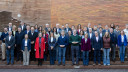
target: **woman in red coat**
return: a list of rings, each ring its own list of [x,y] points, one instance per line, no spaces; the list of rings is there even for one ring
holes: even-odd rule
[[[42,36],[42,33],[39,33],[39,35],[36,39],[35,46],[35,58],[39,59],[38,60],[38,65],[42,65],[42,61],[44,58],[45,45],[45,40]]]

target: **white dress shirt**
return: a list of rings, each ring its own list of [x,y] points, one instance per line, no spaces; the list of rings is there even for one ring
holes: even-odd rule
[[[22,27],[22,31],[24,26],[20,26]]]
[[[66,29],[68,33],[68,28],[66,28]]]
[[[9,36],[9,42],[11,40],[11,36]]]
[[[51,37],[51,42],[53,42],[53,37]]]
[[[98,41],[98,37],[96,37],[97,43]]]
[[[11,27],[9,27],[9,31],[11,31]]]
[[[92,33],[90,33],[90,40],[92,37]]]
[[[102,33],[100,33],[100,37],[102,37]]]

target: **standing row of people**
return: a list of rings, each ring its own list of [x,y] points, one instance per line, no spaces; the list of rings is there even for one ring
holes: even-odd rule
[[[110,56],[113,62],[114,61],[116,60],[115,54],[116,50],[119,46],[119,56],[122,63],[123,63],[126,55],[127,58],[127,52],[126,48],[128,40],[128,25],[126,25],[126,29],[119,31],[119,26],[117,25],[115,29],[114,23],[110,25],[110,29],[108,25],[105,25],[105,29],[103,29],[100,23],[97,28],[97,26],[94,26],[94,28],[91,28],[91,24],[88,24],[88,28],[87,26],[84,26],[83,29],[79,23],[76,30],[74,25],[70,28],[69,29],[69,24],[62,25],[62,28],[59,27],[59,24],[56,24],[56,28],[55,26],[52,30],[49,25],[50,24],[46,24],[46,26],[44,29],[40,26],[36,25],[34,27],[29,25],[26,25],[22,22],[21,22],[19,27],[17,29],[16,26],[14,25],[11,24],[13,23],[9,23],[9,27],[6,28],[5,26],[4,31],[1,36],[2,44],[2,59],[4,62],[7,57],[7,65],[11,64],[10,63],[10,53],[11,55],[11,63],[13,66],[14,62],[14,56],[16,56],[17,60],[15,61],[23,60],[23,65],[29,65],[29,60],[34,61],[38,60],[38,65],[42,65],[42,62],[48,60],[48,57],[50,57],[50,64],[53,65],[55,64],[55,61],[58,61],[58,65],[62,65],[61,64],[65,66],[65,60],[72,60],[72,65],[79,65],[79,60],[83,60],[83,65],[88,65],[90,60],[93,60],[94,64],[92,65],[96,65],[98,61],[98,65],[101,65],[101,61],[103,60],[103,65],[110,65]]]

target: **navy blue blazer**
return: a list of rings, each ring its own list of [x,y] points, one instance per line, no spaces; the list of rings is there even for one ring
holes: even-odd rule
[[[95,36],[95,35],[92,31],[92,37],[90,38],[90,33],[88,33],[88,38],[89,38],[91,42],[91,46],[92,45],[93,39]]]
[[[27,41],[27,46],[29,52],[31,49],[31,40],[29,38]],[[25,46],[25,39],[22,40],[21,50],[23,50],[24,52]]]
[[[24,35],[27,34],[27,30],[25,30],[24,33]],[[30,30],[28,33],[31,32]]]
[[[61,29],[60,27],[58,33],[60,34],[61,33]]]
[[[93,39],[92,49],[93,47],[95,51],[96,50],[101,50],[102,47],[103,49],[103,41],[101,37],[98,37],[98,43],[95,36]]]
[[[22,32],[23,30],[23,33],[26,29],[26,24],[25,26],[24,24]],[[19,27],[22,29],[22,28],[21,24]]]
[[[104,36],[105,33],[106,31],[105,29],[102,31]],[[109,34],[110,32],[110,30],[108,30]]]
[[[69,33],[67,31],[67,28],[63,29],[67,32],[65,33]],[[68,31],[71,31],[71,28],[68,28]]]
[[[24,37],[24,32],[19,32],[21,33],[17,32],[16,31],[15,40],[15,44],[21,44]]]
[[[68,41],[69,41],[67,37],[65,36],[63,39],[61,35],[58,39],[57,43],[59,44],[57,45],[63,45],[67,46],[68,45]]]
[[[56,38],[53,38],[53,42],[51,42],[51,38],[48,38],[48,43],[49,47],[48,50],[51,50],[51,46],[53,46],[53,50],[55,50],[56,40]]]
[[[1,39],[4,44],[5,42],[6,41],[2,40],[8,36],[8,33],[5,34],[5,32],[2,32]]]
[[[118,46],[122,46],[121,35],[119,35],[118,38]],[[126,46],[127,46],[127,38],[125,34],[124,37],[124,41],[123,45]]]

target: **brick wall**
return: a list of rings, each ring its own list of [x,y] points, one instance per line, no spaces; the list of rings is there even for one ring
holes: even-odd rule
[[[47,24],[45,23],[49,23],[52,25],[50,26],[55,26],[56,22],[57,23],[63,24],[68,23],[71,25],[75,25],[79,24],[86,25],[90,22],[93,25],[98,24],[100,23],[104,25],[108,24],[109,25],[112,23],[118,24],[123,28],[124,28],[124,24],[128,23],[128,0],[0,0],[0,14],[2,11],[11,12],[12,18],[16,19],[17,20],[23,20],[25,23],[33,25],[37,24],[42,25]],[[1,20],[0,21],[0,24],[3,28],[3,26],[7,26],[8,22],[11,21],[11,17],[8,17],[8,15],[4,15],[6,16],[3,18],[8,18],[9,19],[7,20],[5,19]],[[18,19],[17,14],[21,14],[21,18],[19,18]],[[16,23],[14,20],[13,23],[18,25],[20,23]],[[0,17],[0,20],[2,18],[3,17]],[[1,27],[0,29],[1,31]]]
[[[51,23],[54,24],[57,22],[62,24],[69,23],[72,25],[76,25],[80,23],[80,24],[85,25],[86,25],[90,22],[93,25],[99,24],[100,23],[104,25],[108,24],[109,26],[112,23],[118,24],[123,28],[126,23],[128,23],[128,0],[52,0],[51,11]]]
[[[47,23],[50,23],[51,21],[50,13],[51,11],[50,6],[51,8],[50,4],[51,6],[51,0],[0,0],[0,9],[1,13],[3,11],[11,12],[12,14],[12,18],[13,18],[15,19],[11,22],[13,22],[13,24],[17,24],[18,26],[18,23],[14,20],[23,20],[25,23],[33,25],[37,24],[39,25],[43,25]],[[5,18],[4,21],[0,22],[0,25],[4,26],[6,25],[7,27],[8,22],[12,20],[11,18],[8,18],[10,19],[6,22]],[[18,19],[17,14],[21,14],[21,17],[19,18]],[[5,15],[6,18],[9,16]],[[2,25],[3,24],[5,25]]]

